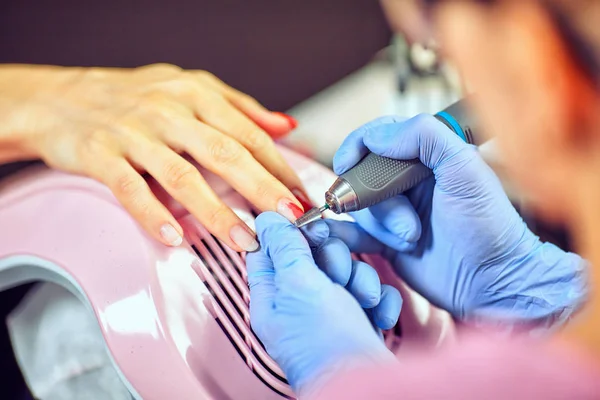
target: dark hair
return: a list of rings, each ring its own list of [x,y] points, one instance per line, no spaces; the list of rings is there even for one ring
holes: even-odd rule
[[[600,29],[597,22],[600,21],[600,2],[593,0],[547,0],[541,2],[546,4],[547,8],[554,20],[563,38],[567,43],[574,57],[584,72],[592,78],[595,82],[600,83]]]

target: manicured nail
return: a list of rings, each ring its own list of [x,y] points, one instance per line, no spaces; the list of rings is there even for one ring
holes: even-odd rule
[[[304,213],[302,209],[295,204],[295,203],[288,199],[281,199],[278,203],[277,208],[277,212],[292,222],[295,222],[297,218],[299,218]]]
[[[259,249],[259,244],[253,235],[244,227],[240,225],[235,225],[230,231],[230,237],[233,242],[242,249],[247,252],[253,252]]]
[[[298,121],[293,117],[284,113],[280,112],[274,112],[274,114],[278,115],[287,119],[289,126],[290,124],[291,129],[295,129],[298,125]]]
[[[303,190],[299,189],[293,189],[292,192],[301,204],[304,209],[304,211],[308,211],[310,209],[314,207],[314,205],[310,199]]]
[[[164,224],[160,229],[160,234],[164,241],[171,246],[177,247],[181,245],[183,241],[183,237],[178,232],[171,224]]]

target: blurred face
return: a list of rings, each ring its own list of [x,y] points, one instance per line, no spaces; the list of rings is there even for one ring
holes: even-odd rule
[[[575,197],[587,195],[583,192],[600,174],[600,148],[598,114],[596,92],[590,80],[581,70],[547,10],[536,1],[520,0],[505,0],[483,5],[474,1],[445,1],[435,7],[431,16],[437,39],[448,56],[460,69],[465,79],[478,95],[473,107],[481,119],[488,135],[495,137],[502,152],[510,175],[533,200],[538,210],[551,219],[563,221],[570,219],[569,211]],[[387,0],[404,2],[407,7],[419,2]]]

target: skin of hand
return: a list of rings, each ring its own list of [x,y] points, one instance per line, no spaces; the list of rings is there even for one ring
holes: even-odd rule
[[[577,250],[590,261],[591,269],[590,299],[580,316],[567,326],[562,337],[582,345],[600,359],[600,275],[598,268],[600,264],[600,207],[600,134],[600,93],[595,79],[585,75],[573,57],[572,48],[558,35],[556,26],[540,2],[518,1],[503,1],[484,6],[473,2],[444,2],[435,10],[434,17],[437,36],[446,53],[461,71],[464,78],[478,95],[477,100],[472,104],[487,132],[496,139],[508,167],[507,171],[513,180],[547,219],[566,224],[572,234]],[[599,47],[597,25],[600,3],[592,1],[568,0],[555,3],[569,6],[569,18],[577,22],[576,28],[591,32],[586,38],[591,46]]]
[[[561,250],[549,243],[543,243],[530,231],[508,199],[498,179],[473,146],[465,143],[432,115],[420,115],[407,120],[394,117],[384,117],[367,124],[350,134],[335,155],[334,166],[336,174],[340,175],[361,160],[368,151],[394,159],[418,159],[433,172],[433,176],[402,195],[391,198],[367,209],[351,213],[357,223],[329,221],[330,234],[343,240],[353,252],[383,254],[390,260],[399,276],[414,289],[436,305],[471,323],[486,325],[492,323],[515,328],[545,328],[565,322],[583,303],[587,294],[587,264],[578,256]]]
[[[256,221],[256,227],[261,246],[261,250],[247,255],[248,281],[250,289],[250,314],[252,327],[269,353],[280,366],[292,388],[300,398],[308,398],[317,392],[327,381],[340,372],[364,366],[395,362],[395,357],[385,346],[372,325],[388,329],[397,322],[401,303],[399,292],[394,288],[380,284],[378,277],[374,270],[365,263],[351,261],[349,249],[336,239],[328,239],[328,229],[326,223],[318,223],[304,230],[305,236],[288,221],[278,214],[268,212],[260,215]],[[370,309],[364,311],[361,305]]]
[[[0,162],[41,159],[51,167],[93,178],[108,186],[124,207],[150,235],[168,245],[178,246],[182,241],[183,230],[166,207],[156,198],[142,174],[147,173],[215,235],[237,251],[252,251],[258,247],[254,233],[211,189],[198,170],[184,155],[222,178],[260,210],[277,211],[292,221],[302,213],[303,203],[308,203],[300,180],[275,147],[273,139],[285,135],[295,127],[296,121],[285,114],[270,112],[252,98],[230,87],[206,71],[187,71],[171,65],[153,65],[134,69],[72,68],[42,66],[0,65],[0,147]]]

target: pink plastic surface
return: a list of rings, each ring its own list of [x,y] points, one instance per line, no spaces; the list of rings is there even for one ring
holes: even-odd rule
[[[74,291],[87,302],[97,319],[116,367],[135,394],[144,399],[276,399],[292,395],[279,368],[268,356],[250,329],[248,309],[249,293],[246,283],[245,266],[241,256],[216,242],[203,227],[163,193],[163,198],[179,219],[186,232],[186,243],[178,248],[168,248],[154,241],[141,231],[104,186],[92,180],[38,167],[0,181],[0,289],[30,280],[49,279],[54,275],[66,277]],[[399,354],[413,342],[436,344],[442,339],[452,337],[453,328],[447,315],[432,307],[406,288],[381,259],[365,257],[378,268],[384,281],[399,286],[405,301],[401,317],[403,337],[401,342],[392,332],[386,335],[387,345]],[[335,177],[330,171],[303,157],[283,148],[283,153],[305,183],[311,197],[320,200]],[[206,173],[215,191],[243,218],[252,223],[252,211],[244,200],[220,180]]]
[[[352,371],[340,374],[327,384],[313,400],[328,400],[333,399],[356,400],[370,399],[385,400],[529,400],[535,399],[552,400],[595,400],[600,398],[600,366],[592,356],[562,343],[547,343],[537,340],[519,340],[514,338],[510,341],[493,335],[486,335],[479,332],[475,335],[461,335],[460,342],[428,354],[418,353],[406,355],[401,363]]]

